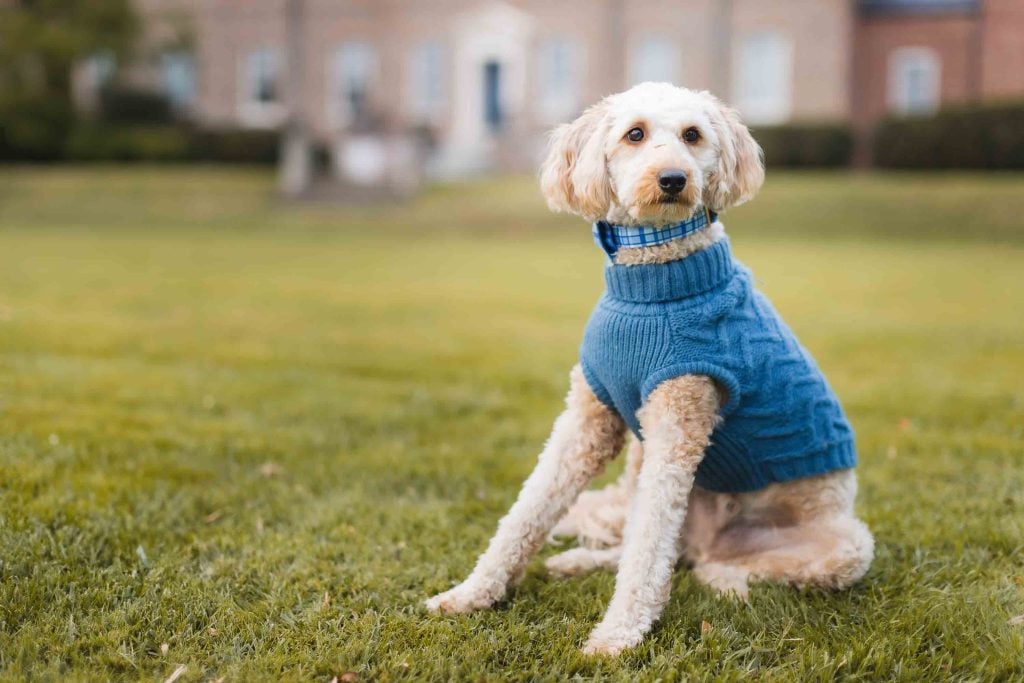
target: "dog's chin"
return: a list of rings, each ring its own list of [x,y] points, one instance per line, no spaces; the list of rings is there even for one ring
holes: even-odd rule
[[[631,218],[638,223],[657,225],[667,224],[686,220],[692,216],[698,204],[681,197],[669,197],[665,196],[652,203],[637,204],[630,208],[628,212]]]

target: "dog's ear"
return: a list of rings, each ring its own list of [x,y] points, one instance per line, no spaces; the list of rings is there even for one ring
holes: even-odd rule
[[[541,165],[540,178],[541,189],[550,208],[555,211],[565,211],[577,214],[588,220],[597,220],[605,217],[613,200],[613,194],[608,174],[604,147],[607,128],[607,105],[603,101],[588,109],[572,123],[560,125],[552,131],[545,160]]]
[[[719,140],[719,159],[717,168],[711,173],[705,186],[703,202],[709,208],[718,212],[752,199],[763,183],[765,174],[762,150],[740,118],[738,112],[711,95],[707,95],[712,105],[711,121]]]

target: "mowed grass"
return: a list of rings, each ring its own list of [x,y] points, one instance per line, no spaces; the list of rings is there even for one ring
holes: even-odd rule
[[[560,680],[572,677],[620,680],[1024,680],[1024,627],[1008,623],[1024,606],[1024,176],[772,175],[760,198],[725,217],[736,250],[830,377],[857,430],[861,458],[859,512],[877,535],[877,558],[863,583],[836,594],[756,586],[749,606],[718,599],[680,569],[664,617],[641,647],[617,660],[587,659],[577,651],[609,600],[614,578],[606,573],[560,582],[546,577],[538,561],[496,610],[456,618],[426,615],[421,600],[466,576],[531,467],[561,403],[584,321],[601,289],[601,258],[581,221],[549,215],[529,178],[436,187],[406,206],[345,209],[276,203],[269,172],[219,169],[80,168],[0,170],[0,671],[10,680],[163,680],[183,665],[182,681],[323,680],[355,671],[360,680]]]

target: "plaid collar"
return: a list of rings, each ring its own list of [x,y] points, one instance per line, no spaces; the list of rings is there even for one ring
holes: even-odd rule
[[[701,206],[690,218],[684,221],[663,227],[642,226],[626,226],[613,224],[603,220],[595,222],[593,226],[593,234],[595,242],[612,260],[620,248],[649,246],[661,244],[684,237],[717,221],[718,214]]]

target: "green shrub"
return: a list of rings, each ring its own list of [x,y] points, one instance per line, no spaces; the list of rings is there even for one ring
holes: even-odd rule
[[[169,123],[173,117],[173,110],[169,99],[162,93],[125,86],[113,85],[103,89],[100,95],[100,117],[103,121],[111,123]]]
[[[209,130],[171,125],[112,125],[104,123],[80,125],[72,130],[63,152],[63,158],[74,161],[169,162],[206,162],[254,164],[274,164],[278,156],[278,133],[274,131],[231,129]]]
[[[189,158],[193,160],[229,163],[258,164],[275,164],[279,156],[280,132],[272,130],[259,130],[224,128],[222,129],[196,129],[190,132]]]
[[[765,152],[766,165],[777,167],[840,167],[849,166],[852,158],[853,142],[853,135],[849,126],[839,123],[795,123],[791,124],[753,128],[752,133]]]
[[[0,161],[49,161],[61,158],[64,151],[67,131],[73,118],[72,112],[65,101],[40,94],[21,91],[0,92]]]
[[[943,109],[933,116],[893,118],[883,121],[876,130],[873,143],[874,164],[884,168],[964,168],[987,169],[1024,169],[1024,101]]]
[[[140,125],[126,126],[91,125],[79,127],[72,131],[66,147],[66,159],[78,161],[96,161],[155,162],[184,161],[188,159],[189,138],[186,130],[172,126]]]

